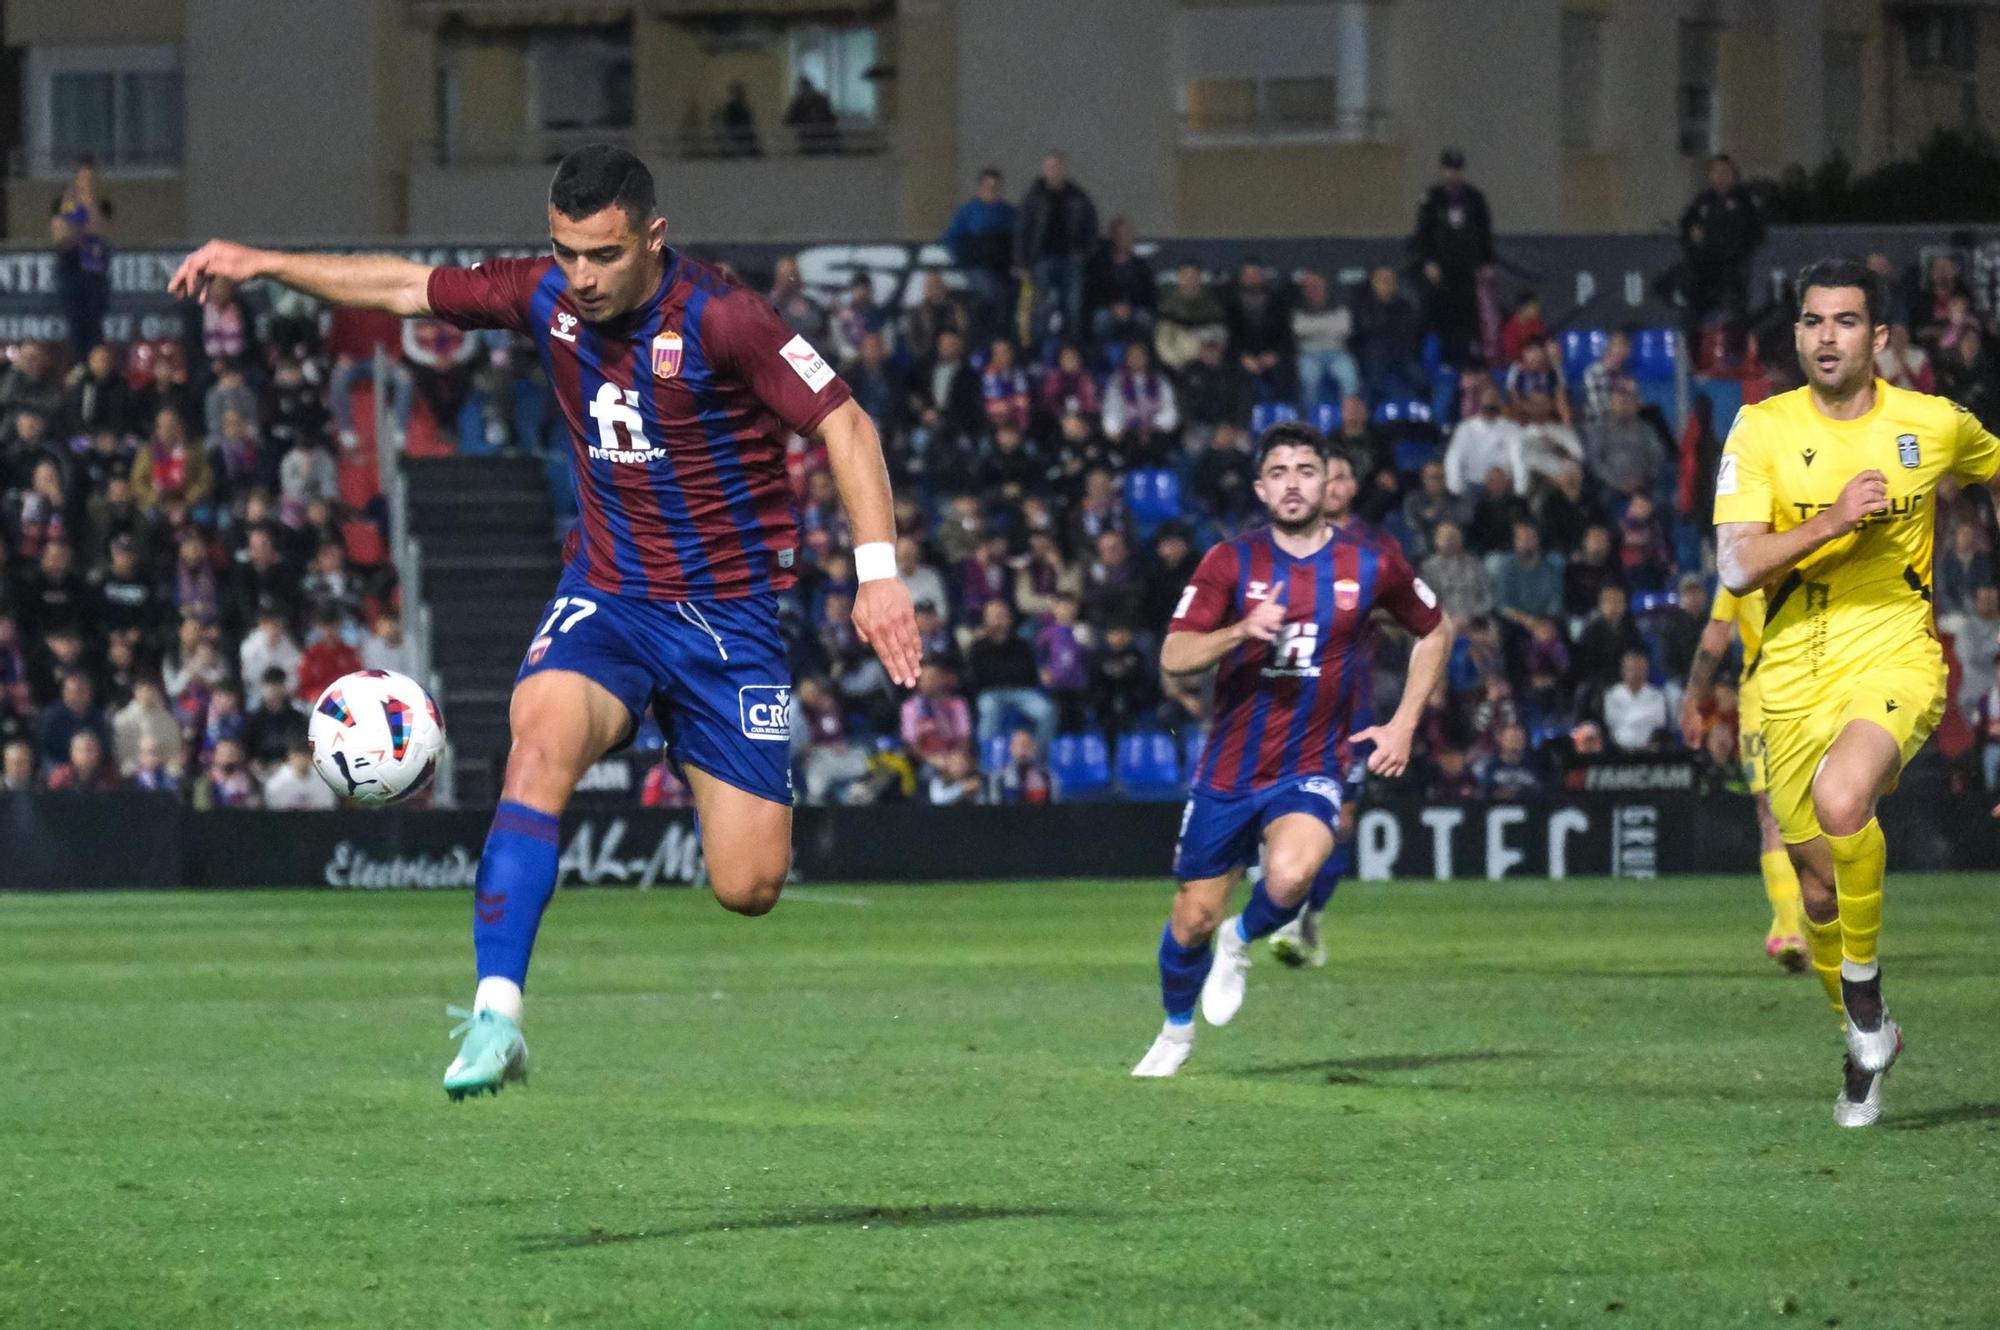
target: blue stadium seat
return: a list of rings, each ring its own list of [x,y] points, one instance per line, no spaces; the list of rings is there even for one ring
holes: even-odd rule
[[[1634,377],[1640,380],[1673,380],[1679,358],[1678,337],[1673,328],[1644,328],[1635,335],[1631,366]]]
[[[1431,419],[1442,426],[1453,424],[1457,418],[1461,377],[1458,371],[1450,366],[1441,366],[1432,374],[1431,409]]]
[[[1427,373],[1435,373],[1442,364],[1442,342],[1438,335],[1434,332],[1425,336],[1420,349],[1420,361]]]
[[[1331,437],[1338,432],[1340,425],[1340,409],[1335,403],[1322,402],[1315,407],[1312,420],[1313,426],[1323,434]]]
[[[1181,784],[1178,758],[1173,736],[1159,731],[1143,731],[1122,735],[1118,743],[1117,760],[1118,782],[1125,793],[1136,797],[1177,793]]]
[[[1666,611],[1675,608],[1678,602],[1677,592],[1673,591],[1647,591],[1639,593],[1631,599],[1631,611],[1635,617]]]
[[[1251,419],[1252,433],[1259,434],[1280,422],[1297,420],[1299,415],[1295,405],[1283,402],[1264,402],[1256,405],[1253,409]]]
[[[1374,413],[1375,422],[1383,424],[1428,423],[1433,418],[1430,404],[1420,399],[1409,398],[1405,399],[1392,399],[1379,404]]]
[[[1159,523],[1179,518],[1182,514],[1181,479],[1176,471],[1166,468],[1138,469],[1127,474],[1124,485],[1126,501],[1143,530]]]
[[[1007,765],[1010,735],[1006,733],[996,733],[986,741],[981,754],[982,769],[988,772],[998,771]]]
[[[1416,474],[1430,461],[1442,459],[1443,449],[1435,440],[1417,438],[1399,440],[1394,446],[1395,466],[1399,473]]]
[[[1567,329],[1562,333],[1560,341],[1564,376],[1571,384],[1580,384],[1585,371],[1601,357],[1608,339],[1608,333],[1600,329]]]
[[[1051,747],[1050,765],[1065,795],[1085,794],[1103,790],[1110,782],[1110,766],[1108,749],[1102,736],[1092,732],[1058,735]]]

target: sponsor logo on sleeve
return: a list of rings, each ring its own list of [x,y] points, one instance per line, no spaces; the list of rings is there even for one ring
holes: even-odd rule
[[[786,685],[749,685],[739,688],[741,731],[747,738],[760,741],[790,741],[790,687]]]
[[[1413,587],[1420,601],[1428,608],[1437,608],[1438,602],[1436,594],[1421,577],[1413,578]]]
[[[834,371],[816,349],[801,335],[796,335],[782,347],[780,353],[791,368],[816,394],[834,379]]]
[[[1715,493],[1719,496],[1732,496],[1738,494],[1737,457],[1732,454],[1725,454],[1721,460],[1716,479]]]

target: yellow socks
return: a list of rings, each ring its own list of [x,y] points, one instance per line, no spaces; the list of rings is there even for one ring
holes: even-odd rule
[[[1841,990],[1841,969],[1843,945],[1843,921],[1837,916],[1824,924],[1816,922],[1801,910],[1800,918],[1813,969],[1826,992],[1835,1015],[1845,1018]]]
[[[1771,937],[1801,936],[1803,915],[1798,877],[1788,853],[1782,848],[1761,855],[1760,862],[1763,878],[1772,912]]]
[[[1843,959],[1855,966],[1872,967],[1877,961],[1883,910],[1883,884],[1886,854],[1885,840],[1878,821],[1872,819],[1859,831],[1850,836],[1826,836],[1834,860]]]

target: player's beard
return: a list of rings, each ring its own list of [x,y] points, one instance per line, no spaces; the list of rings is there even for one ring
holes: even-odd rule
[[[1843,402],[1851,400],[1870,384],[1874,375],[1874,362],[1872,356],[1863,357],[1850,364],[1843,355],[1838,379],[1824,384],[1819,376],[1816,351],[1801,357],[1801,370],[1806,381],[1817,395],[1828,402]]]
[[[1326,520],[1318,509],[1309,509],[1298,521],[1287,521],[1273,511],[1272,520],[1274,529],[1285,536],[1297,538],[1313,534],[1323,526]]]

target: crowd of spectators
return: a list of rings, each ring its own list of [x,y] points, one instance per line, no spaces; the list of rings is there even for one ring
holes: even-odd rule
[[[1056,153],[1017,200],[989,169],[942,235],[956,268],[918,274],[906,295],[862,275],[836,294],[810,288],[789,258],[770,275],[769,297],[786,322],[825,350],[880,428],[896,487],[897,561],[915,604],[927,662],[915,693],[901,696],[852,628],[852,541],[823,452],[797,439],[791,459],[805,542],[801,584],[786,610],[798,681],[792,714],[797,787],[806,802],[1031,802],[1162,784],[1157,754],[1186,755],[1207,720],[1203,681],[1161,677],[1158,638],[1203,549],[1263,519],[1251,490],[1253,429],[1289,414],[1319,421],[1358,472],[1357,516],[1397,539],[1464,631],[1424,720],[1410,787],[1434,797],[1527,798],[1595,760],[1693,761],[1721,788],[1735,783],[1733,690],[1684,728],[1679,694],[1708,610],[1707,482],[1720,446],[1717,424],[1699,407],[1684,421],[1641,382],[1633,329],[1608,329],[1585,364],[1560,345],[1533,292],[1497,273],[1489,205],[1449,150],[1412,231],[1407,265],[1378,267],[1350,288],[1333,272],[1244,261],[1219,276],[1190,261],[1156,273],[1129,220],[1109,218]],[[425,321],[332,320],[280,298],[255,306],[229,292],[190,318],[184,351],[91,346],[65,371],[46,346],[17,346],[0,388],[7,488],[0,525],[0,725],[6,786],[178,788],[214,805],[318,800],[300,765],[301,702],[341,669],[405,661],[388,573],[354,566],[336,464],[356,436],[349,397],[379,343],[399,353],[383,392],[400,415],[418,400],[441,422],[475,414],[495,447],[534,447],[512,403],[538,372],[522,345]],[[1992,505],[1948,486],[1940,493],[1937,607],[1968,681],[1958,693],[1985,781],[2000,779]],[[1898,284],[1882,376],[2000,414],[1985,321],[1952,258]],[[1734,174],[1720,161],[1686,226],[1696,340],[1710,318],[1742,326],[1741,350],[1719,347],[1747,400],[1789,386],[1790,356],[1733,293],[1761,225],[1736,213]],[[1400,643],[1384,633],[1373,702],[1386,712],[1400,687]],[[648,803],[686,797],[663,772],[647,784]]]

